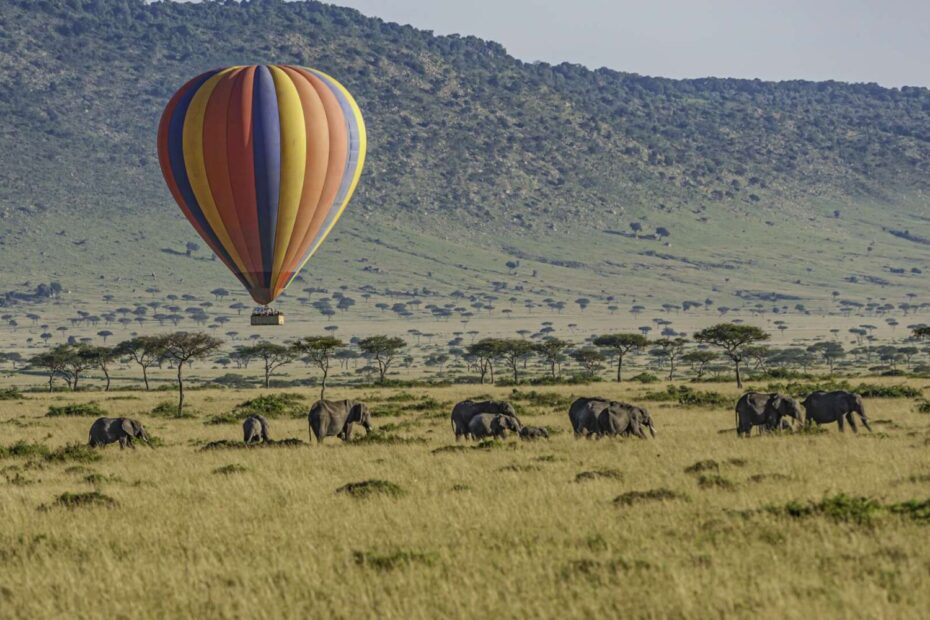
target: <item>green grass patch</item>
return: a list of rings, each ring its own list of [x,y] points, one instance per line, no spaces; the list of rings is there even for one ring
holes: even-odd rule
[[[44,457],[46,461],[55,463],[76,462],[90,463],[99,461],[103,458],[100,452],[84,444],[71,443],[51,451]]]
[[[87,483],[96,486],[106,483],[115,483],[122,482],[121,478],[115,475],[111,476],[95,472],[86,475],[83,480]]]
[[[525,391],[514,389],[511,394],[511,399],[516,401],[525,403],[532,406],[549,407],[564,409],[569,407],[573,399],[571,396],[564,396],[556,393],[548,392],[540,392],[535,390]]]
[[[44,458],[51,452],[49,448],[43,444],[31,443],[21,440],[7,447],[0,446],[0,458],[5,457],[12,457],[31,458],[29,457]]]
[[[116,500],[98,491],[91,491],[89,492],[73,493],[67,492],[60,495],[54,501],[55,506],[73,509],[83,507],[96,507],[115,508],[118,504]]]
[[[601,479],[622,480],[624,476],[622,472],[616,469],[604,468],[606,469],[601,469],[579,472],[575,478],[575,482],[578,483]]]
[[[918,403],[917,408],[917,413],[930,414],[930,401],[924,400]]]
[[[163,401],[155,406],[150,412],[152,416],[176,419],[188,419],[195,418],[196,414],[188,407],[185,407],[181,416],[178,417],[177,402]]]
[[[659,377],[651,373],[644,372],[629,378],[628,381],[637,382],[643,384],[651,384],[656,383],[660,381]]]
[[[482,440],[472,448],[476,450],[486,450],[484,451],[507,449],[514,450],[518,446],[514,443],[504,442],[491,438]]]
[[[355,498],[365,498],[379,495],[391,497],[401,497],[407,493],[398,485],[388,481],[377,479],[371,479],[359,482],[349,483],[337,489],[336,493],[348,495]]]
[[[727,490],[732,490],[736,488],[736,484],[728,479],[718,474],[701,474],[697,480],[698,486],[703,489],[710,489],[715,488]]]
[[[247,472],[247,468],[239,464],[229,464],[215,469],[214,468],[213,473],[219,475],[229,475]]]
[[[502,467],[497,470],[503,472],[523,472],[538,471],[541,469],[538,465],[528,464],[518,464],[514,463]]]
[[[253,449],[276,448],[289,448],[305,446],[308,445],[303,440],[296,438],[287,438],[280,440],[271,440],[254,444],[246,444],[241,441],[229,440],[219,440],[210,442],[201,447],[201,451],[205,451],[221,449]]]
[[[11,388],[0,389],[0,401],[22,400],[23,395],[18,388],[14,387],[9,387]]]
[[[75,403],[58,406],[50,406],[46,415],[49,417],[80,417],[84,416],[91,417],[104,417],[108,413],[93,401],[88,403]]]
[[[470,447],[465,445],[447,445],[432,450],[431,454],[458,453],[466,451],[470,449]]]
[[[828,392],[835,391],[844,391],[856,393],[865,398],[922,398],[922,393],[920,389],[906,385],[882,385],[866,383],[861,383],[854,385],[844,379],[837,381],[811,382],[787,382],[769,383],[765,391],[785,393],[796,398],[803,398],[813,392],[820,391]]]
[[[378,431],[374,430],[363,435],[357,436],[346,443],[349,445],[408,445],[423,444],[427,441],[422,438],[404,437]]]
[[[639,503],[661,501],[659,502],[685,499],[684,495],[666,488],[660,488],[643,491],[632,491],[626,492],[616,497],[613,501],[615,505],[622,506],[630,506]]]
[[[718,462],[712,459],[699,461],[683,469],[685,473],[699,473],[709,471],[718,472],[720,466]]]
[[[386,552],[366,551],[354,551],[353,556],[355,563],[360,566],[380,571],[388,571],[416,564],[427,566],[433,566],[438,556],[433,552],[424,552],[398,549]]]

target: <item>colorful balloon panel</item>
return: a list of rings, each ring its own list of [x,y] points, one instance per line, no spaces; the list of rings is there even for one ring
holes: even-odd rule
[[[360,177],[365,158],[366,134],[361,112],[349,92],[333,78],[317,70],[287,65],[235,66],[211,71],[191,79],[172,97],[163,112],[158,134],[158,150],[162,171],[172,195],[199,235],[245,286],[257,304],[268,304],[283,292],[329,234],[349,202]]]

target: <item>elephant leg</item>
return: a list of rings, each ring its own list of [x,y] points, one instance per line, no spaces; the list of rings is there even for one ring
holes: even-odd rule
[[[840,432],[845,432],[844,417],[845,416],[842,415],[838,416],[837,421],[838,427]]]
[[[125,448],[126,446],[126,437],[120,437],[118,440],[120,447],[121,450]]]
[[[348,442],[351,440],[352,430],[352,424],[347,424],[342,434],[343,441]]]
[[[135,449],[135,446],[132,437],[127,437],[127,443],[130,448]]]
[[[864,413],[860,412],[858,414],[862,423],[866,429],[870,432],[873,432],[868,420]]]
[[[858,431],[853,412],[849,412],[851,413],[846,414],[846,419],[853,433],[857,433]]]

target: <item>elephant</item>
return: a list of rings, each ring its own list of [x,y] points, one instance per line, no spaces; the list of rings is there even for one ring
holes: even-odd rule
[[[269,438],[268,431],[269,427],[266,417],[259,415],[254,415],[245,419],[243,423],[243,441],[246,445],[261,442],[268,442]]]
[[[632,435],[645,439],[644,427],[649,429],[653,438],[656,434],[654,424],[647,410],[632,404],[613,401],[597,415],[597,421],[598,435],[603,436]]]
[[[569,416],[575,437],[587,437],[589,438],[598,436],[597,418],[600,413],[609,406],[610,400],[599,398],[587,398],[583,397],[575,400],[571,405],[569,411]]]
[[[451,419],[452,426],[457,440],[462,437],[469,438],[469,424],[476,415],[483,414],[499,414],[512,417],[520,424],[512,405],[505,401],[479,401],[465,400],[456,404],[452,410]]]
[[[353,423],[359,423],[365,428],[367,432],[371,432],[371,415],[367,405],[361,402],[350,400],[333,401],[329,400],[318,400],[311,408],[308,415],[310,438],[311,444],[315,435],[317,443],[322,443],[325,437],[336,436],[347,442],[351,440],[352,427]]]
[[[801,424],[802,420],[801,409],[797,401],[792,398],[776,393],[747,392],[738,401],[735,408],[737,429],[738,436],[751,435],[753,426],[761,426],[764,433],[779,428],[784,417],[791,417]]]
[[[802,403],[806,411],[805,424],[810,425],[813,421],[819,425],[836,421],[840,431],[844,432],[844,416],[855,434],[857,430],[854,414],[858,415],[867,430],[873,432],[865,413],[862,398],[859,394],[842,391],[824,392],[818,391],[809,395]]]
[[[138,438],[151,447],[150,440],[142,424],[136,420],[128,418],[114,418],[100,417],[91,425],[88,444],[92,447],[98,447],[119,441],[121,450],[127,446],[134,448],[133,439]]]
[[[497,438],[506,438],[508,430],[519,433],[522,427],[516,417],[503,414],[489,414],[485,413],[474,416],[469,423],[468,428],[468,434],[474,438],[478,439],[490,436]]]
[[[542,427],[529,426],[525,426],[520,429],[519,434],[521,439],[526,440],[549,439],[549,433],[547,429]]]

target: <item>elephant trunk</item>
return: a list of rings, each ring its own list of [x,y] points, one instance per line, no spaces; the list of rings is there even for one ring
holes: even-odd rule
[[[654,425],[651,423],[649,423],[648,427],[650,431],[651,436],[654,438],[656,437],[656,431]]]

